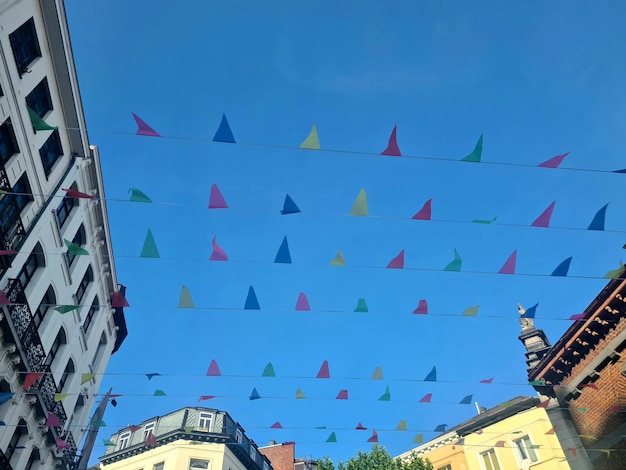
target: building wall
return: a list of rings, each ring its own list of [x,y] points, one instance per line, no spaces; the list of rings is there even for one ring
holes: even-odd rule
[[[282,444],[277,444],[259,448],[259,452],[266,456],[270,461],[274,470],[294,470],[295,452],[295,443],[286,443]]]

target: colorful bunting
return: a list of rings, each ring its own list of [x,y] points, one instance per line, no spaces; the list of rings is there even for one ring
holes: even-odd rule
[[[577,451],[576,448],[571,448],[573,447],[566,449],[570,451],[571,451],[574,457],[578,456],[577,455]]]
[[[346,266],[346,262],[344,257],[342,253],[338,250],[336,256],[331,260],[330,265],[331,266]]]
[[[417,308],[413,311],[413,314],[428,314],[428,305],[426,300],[425,299],[421,299],[418,304]]]
[[[141,426],[129,425],[129,429],[131,432],[132,433],[137,432],[140,428],[141,430]]]
[[[198,402],[199,402],[211,399],[216,398],[216,396],[210,395],[202,395],[198,398]]]
[[[413,443],[420,444],[424,443],[424,439],[423,434],[417,434],[415,438],[413,439]]]
[[[365,313],[369,312],[367,304],[365,299],[360,297],[357,301],[357,305],[354,311],[355,312],[361,313]]]
[[[49,125],[38,115],[36,111],[27,106],[27,109],[31,123],[35,131],[52,130],[57,130],[58,127]]]
[[[195,305],[192,298],[189,290],[187,286],[183,285],[181,291],[179,299],[178,308],[188,308],[192,309],[195,308]]]
[[[267,364],[263,371],[262,376],[263,377],[274,377],[276,376],[274,368],[271,362]]]
[[[44,373],[36,372],[30,372],[26,374],[23,386],[23,391],[28,391],[34,384],[43,374]]]
[[[479,306],[477,305],[475,306],[470,306],[466,308],[462,314],[462,316],[477,316],[479,308]]]
[[[460,440],[459,438],[459,442],[458,440],[455,445],[460,446],[464,446],[465,444],[465,438],[461,438]]]
[[[517,250],[514,250],[502,267],[498,272],[500,274],[514,274],[515,272],[516,264]]]
[[[497,220],[497,216],[492,219],[476,219],[472,220],[472,223],[485,224],[490,224],[496,221]]]
[[[291,257],[287,240],[287,236],[285,236],[282,241],[275,258],[274,263],[280,263],[291,264]]]
[[[56,414],[52,412],[48,412],[48,416],[45,423],[45,426],[52,427],[62,426],[61,425],[60,421]]]
[[[211,209],[216,209],[229,208],[226,202],[217,185],[213,184],[211,187],[209,203],[208,208]]]
[[[253,388],[253,389],[249,398],[249,400],[256,400],[261,398],[261,397],[258,392],[256,388]]]
[[[461,161],[470,162],[479,162],[481,161],[483,142],[483,135],[481,134],[477,142],[473,151],[468,155],[461,160]]]
[[[344,389],[341,389],[336,397],[337,400],[347,400],[348,398],[348,390]]]
[[[167,396],[165,392],[163,390],[157,389],[153,394],[153,396]]]
[[[535,380],[529,381],[529,385],[534,386],[544,386],[546,385],[546,381],[542,379],[540,380]]]
[[[436,368],[434,365],[431,371],[430,371],[424,379],[424,381],[432,381],[436,382],[437,380],[437,373]]]
[[[54,396],[54,401],[57,402],[61,401],[67,397],[69,396],[69,394],[63,393],[55,393]]]
[[[209,376],[222,376],[221,372],[217,363],[214,359],[212,359],[206,375]]]
[[[365,190],[361,189],[357,196],[349,215],[356,216],[368,216],[368,209],[367,198]]]
[[[141,253],[139,257],[146,258],[160,258],[159,252],[157,247],[155,241],[154,237],[150,229],[148,229],[147,233]]]
[[[93,427],[96,428],[102,427],[106,426],[106,424],[103,420],[96,420],[95,422],[94,420]]]
[[[547,409],[547,408],[550,403],[550,398],[547,399],[539,403],[537,406],[538,407],[542,408]]]
[[[298,206],[297,205],[289,195],[290,194],[286,194],[285,199],[283,206],[283,209],[281,210],[281,214],[284,215],[299,213],[301,212]]]
[[[386,386],[386,388],[384,394],[380,396],[378,400],[381,401],[390,401],[391,396],[390,395],[390,391],[389,386]]]
[[[372,380],[382,380],[383,378],[383,372],[382,367],[378,366],[374,369],[374,370],[371,377]]]
[[[159,373],[147,373],[149,374],[145,374],[147,378],[149,381],[153,378],[162,375]]]
[[[593,389],[597,391],[599,390],[599,388],[596,384],[590,383],[586,383],[588,384],[582,384],[579,388],[583,389],[584,388],[589,388]]]
[[[54,306],[54,310],[62,314],[64,314],[75,310],[80,309],[80,306],[72,305],[60,305],[55,307]]]
[[[555,434],[557,427],[555,424],[552,428],[545,433],[547,435]]]
[[[400,250],[402,251],[388,263],[387,268],[396,269],[403,269],[404,267],[404,250]]]
[[[81,385],[82,385],[94,379],[95,379],[96,374],[94,373],[83,373],[85,374],[81,374]]]
[[[570,316],[569,320],[571,320],[578,321],[583,319],[585,315],[584,313],[579,313],[581,314],[575,314],[571,316]]]
[[[121,308],[128,307],[130,306],[128,302],[124,296],[119,292],[112,292],[111,295],[111,306],[114,308]]]
[[[115,446],[116,444],[109,439],[103,439],[103,442],[104,446]]]
[[[572,258],[573,257],[568,257],[570,258],[567,258],[558,265],[554,270],[551,275],[552,276],[559,276],[563,277],[567,276],[571,264]]]
[[[536,311],[538,306],[538,303],[533,306],[525,310],[525,312],[520,316],[523,318],[535,318]]]
[[[458,403],[461,404],[471,404],[472,402],[473,395],[467,395]]]
[[[324,379],[330,378],[329,367],[328,361],[324,360],[316,376],[316,378],[326,378]]]
[[[332,432],[326,440],[326,442],[337,442],[337,440],[335,432]]]
[[[0,305],[8,305],[10,304],[10,300],[2,290],[0,290]]]
[[[423,206],[412,218],[412,219],[417,220],[431,220],[432,214],[432,205],[433,197],[425,202]]]
[[[9,256],[17,254],[19,252],[12,250],[0,249],[0,256]]]
[[[216,236],[214,236],[212,240],[212,252],[209,259],[212,261],[228,261],[228,257],[224,250],[217,244],[216,240]]]
[[[501,440],[500,440],[495,443],[494,447],[505,447],[505,441]]]
[[[456,249],[454,249],[454,260],[449,263],[444,269],[444,271],[451,271],[458,272],[461,270],[462,264],[462,260]]]
[[[588,227],[588,230],[603,231],[605,226],[606,211],[608,207],[608,203],[598,210],[593,219]]]
[[[588,440],[595,441],[599,439],[597,437],[593,435],[582,434],[578,436],[581,438],[583,438]]]
[[[304,293],[300,292],[298,296],[298,297],[295,308],[296,311],[309,311],[311,310],[308,299]]]
[[[396,136],[397,128],[394,124],[394,127],[389,138],[387,147],[380,155],[393,156],[401,156],[401,153],[397,143],[397,138]]]
[[[552,202],[544,211],[541,215],[540,215],[532,222],[531,226],[536,227],[549,227],[551,218],[556,202]]]
[[[232,143],[236,143],[232,132],[225,114],[223,114],[219,127],[214,136],[213,141],[215,142]]]
[[[245,303],[244,308],[246,310],[260,310],[260,306],[254,289],[253,286],[250,286],[249,289]]]
[[[604,276],[604,278],[609,279],[619,279],[623,278],[623,273],[626,268],[626,265],[623,264],[621,260],[620,261],[620,268],[607,272]]]
[[[418,401],[421,403],[430,403],[432,399],[432,394],[430,393],[428,393]]]
[[[271,428],[269,429],[282,429],[283,427],[279,421],[277,421],[269,427]]]
[[[72,242],[68,240],[64,239],[64,242],[68,250],[67,254],[75,256],[88,255],[90,253],[79,245]]]
[[[89,199],[93,199],[93,196],[90,195],[70,188],[66,189],[67,188],[62,188],[62,190],[66,192],[67,197],[79,199],[82,198]]]
[[[378,435],[375,429],[374,428],[372,435],[367,441],[367,442],[376,443],[378,442]]]
[[[320,143],[317,130],[314,123],[310,132],[306,139],[299,146],[301,149],[320,150]]]
[[[130,188],[128,193],[131,193],[130,201],[133,202],[152,203],[152,200],[144,193],[140,190],[136,188]]]
[[[434,432],[445,432],[448,425],[446,424],[439,424],[434,430]]]
[[[131,113],[136,123],[138,128],[136,133],[137,135],[157,137],[162,137],[156,131],[134,113]]]
[[[564,158],[568,156],[569,152],[566,153],[561,155],[558,155],[538,165],[539,167],[552,168],[556,168],[560,165]]]
[[[480,380],[479,383],[484,384],[491,384],[493,382],[494,378],[495,377],[490,377],[492,378]]]
[[[395,430],[398,431],[407,431],[407,422],[404,420],[400,420]]]
[[[157,440],[155,435],[150,431],[146,439],[145,444],[148,447],[156,447],[158,444]]]
[[[55,439],[55,443],[57,448],[62,449],[69,449],[71,446],[67,442],[60,438],[61,437],[56,436]]]
[[[296,399],[304,399],[306,398],[303,392],[299,387],[296,391],[295,398]]]

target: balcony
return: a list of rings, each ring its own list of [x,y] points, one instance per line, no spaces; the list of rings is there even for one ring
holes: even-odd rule
[[[9,461],[3,452],[0,449],[0,470],[13,470],[12,466],[11,466]]]
[[[11,250],[17,251],[26,235],[26,231],[21,220],[20,212],[14,197],[10,196],[5,196],[0,198],[0,212],[2,212],[0,219],[0,249]],[[3,166],[0,166],[0,190],[10,192],[12,191],[7,174]],[[0,256],[0,276],[9,267],[15,255],[8,256]]]

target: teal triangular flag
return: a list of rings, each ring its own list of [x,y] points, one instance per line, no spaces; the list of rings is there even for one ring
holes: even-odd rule
[[[327,439],[326,442],[337,442],[337,440],[335,432],[332,432]]]
[[[285,236],[280,246],[275,258],[274,263],[280,263],[291,264],[291,258],[289,249],[288,244],[287,237]]]
[[[357,306],[354,312],[363,312],[367,313],[369,311],[366,302],[367,301],[363,298],[359,298],[357,302]]]
[[[68,254],[71,255],[89,255],[89,252],[85,249],[83,248],[79,245],[64,239],[65,244],[68,250]]]
[[[480,162],[481,160],[482,151],[483,143],[483,135],[481,134],[479,138],[473,151],[468,155],[462,159],[462,161],[471,162]]]
[[[164,391],[160,390],[157,389],[154,393],[153,396],[166,396],[166,393]]]
[[[456,249],[454,249],[454,260],[449,263],[444,269],[444,271],[455,271],[457,272],[461,270],[462,264],[462,260]]]
[[[130,188],[129,191],[131,194],[130,201],[135,202],[139,202],[152,203],[152,200],[144,193],[140,190],[136,188]]]
[[[28,113],[33,127],[36,131],[45,130],[56,130],[59,128],[55,126],[54,127],[49,125],[33,110],[27,106]]]
[[[76,310],[80,308],[80,306],[70,305],[60,305],[56,307],[53,309],[59,312],[59,313],[64,314],[74,310]]]
[[[212,141],[219,142],[232,143],[236,143],[232,132],[225,114],[223,114],[219,127]]]
[[[380,396],[379,401],[390,401],[390,391],[389,386],[387,386],[384,394]]]
[[[110,440],[108,439],[103,439],[103,442],[105,446],[114,446],[117,445]]]
[[[247,310],[260,310],[260,306],[253,287],[254,286],[250,286],[249,289],[246,301],[245,302],[244,309]]]
[[[257,388],[253,388],[253,390],[250,395],[249,400],[256,400],[261,398],[261,397],[256,389]]]
[[[473,396],[474,395],[467,395],[458,403],[461,404],[471,404]]]
[[[273,366],[271,362],[267,364],[262,374],[262,377],[275,377],[275,371]]]
[[[425,378],[424,381],[437,381],[437,377],[436,368],[434,365],[432,369],[429,373]]]
[[[149,228],[146,237],[140,257],[145,258],[159,258],[160,256],[152,233]]]

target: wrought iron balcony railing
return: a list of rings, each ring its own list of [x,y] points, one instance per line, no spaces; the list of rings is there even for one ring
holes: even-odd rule
[[[26,235],[26,231],[21,219],[20,212],[14,197],[3,195],[1,204],[3,215],[2,222],[0,225],[0,249],[11,250],[17,251]],[[0,190],[10,192],[12,189],[6,171],[3,166],[0,166]],[[14,255],[0,257],[0,271],[4,271],[13,259]]]
[[[13,468],[10,463],[9,460],[2,451],[1,449],[0,451],[0,470],[13,470]]]

